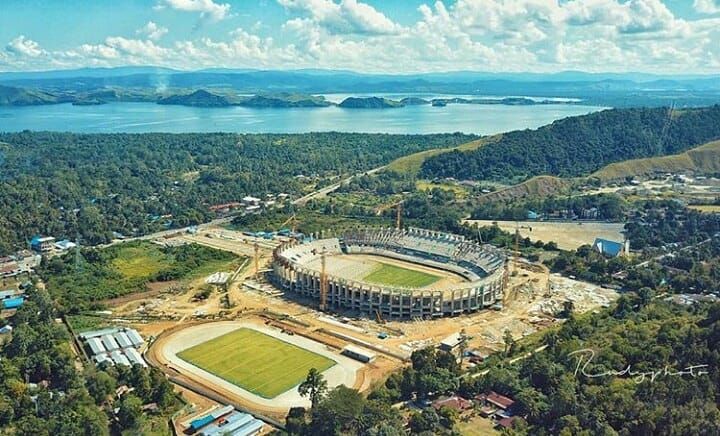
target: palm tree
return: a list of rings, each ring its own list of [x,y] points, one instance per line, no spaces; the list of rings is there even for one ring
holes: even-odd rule
[[[321,373],[315,368],[311,368],[308,373],[306,379],[298,386],[298,391],[302,397],[309,397],[313,409],[315,408],[324,395],[328,388],[327,382]]]

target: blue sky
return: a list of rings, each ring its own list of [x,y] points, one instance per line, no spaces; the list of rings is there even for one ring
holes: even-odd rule
[[[458,70],[547,72],[566,70],[605,71],[638,71],[668,73],[720,73],[720,0],[263,0],[0,0],[0,72],[101,66],[156,65],[185,69],[214,67],[283,69],[290,68],[320,68],[399,73]]]

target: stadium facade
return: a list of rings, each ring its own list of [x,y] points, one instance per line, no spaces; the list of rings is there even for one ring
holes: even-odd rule
[[[506,258],[503,253],[491,246],[478,244],[457,235],[414,228],[401,230],[389,228],[364,228],[347,231],[336,237],[317,239],[310,242],[288,242],[277,247],[273,254],[273,267],[271,279],[276,286],[303,297],[319,300],[321,292],[321,271],[307,266],[322,256],[361,254],[379,256],[449,272],[462,277],[465,281],[448,289],[416,288],[404,288],[374,284],[327,274],[326,301],[327,308],[360,312],[372,316],[378,313],[384,318],[430,318],[456,315],[478,311],[502,301]]]

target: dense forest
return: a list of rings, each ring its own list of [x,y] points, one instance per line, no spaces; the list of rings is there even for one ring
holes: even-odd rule
[[[295,135],[263,134],[253,135],[219,134],[81,134],[38,132],[0,133],[0,254],[24,247],[34,234],[46,234],[80,240],[85,245],[107,242],[115,231],[126,235],[143,234],[163,228],[152,218],[171,215],[171,225],[180,227],[208,220],[212,217],[208,205],[240,200],[243,196],[283,192],[298,195],[308,184],[295,177],[316,175],[325,181],[334,176],[360,172],[385,164],[395,158],[427,149],[457,145],[472,140],[475,136],[459,134],[413,135],[318,133]]]
[[[519,411],[526,416],[527,425],[518,429],[517,434],[550,435],[707,435],[720,433],[720,390],[720,352],[717,346],[720,341],[720,304],[685,307],[652,299],[652,292],[622,296],[615,307],[597,314],[573,316],[558,330],[551,330],[543,335],[542,342],[549,347],[516,365],[499,363],[492,365],[487,375],[461,387],[468,395],[490,389],[514,397],[519,403]],[[589,358],[588,349],[595,351],[595,357],[585,366]],[[706,365],[689,374],[687,367]],[[609,371],[608,375],[591,377]]]
[[[170,415],[181,407],[181,402],[167,378],[158,370],[139,367],[110,367],[96,368],[90,365],[83,370],[76,368],[76,358],[69,345],[69,332],[55,320],[58,315],[50,295],[41,289],[30,288],[28,292],[28,300],[8,321],[15,326],[11,339],[1,338],[0,347],[0,433],[37,436],[68,435],[99,436],[113,434],[167,434],[170,430],[167,425]],[[133,391],[118,399],[115,388],[124,385]],[[143,412],[142,406],[151,403],[158,405],[153,415]]]
[[[586,175],[610,163],[638,158],[676,154],[720,137],[720,105],[706,108],[670,111],[666,108],[644,109],[622,109],[608,110],[583,116],[563,119],[535,130],[516,131],[504,134],[501,139],[472,151],[452,151],[429,158],[423,163],[422,174],[426,178],[451,177],[459,179],[495,180],[516,182],[538,175],[552,175],[566,177]]]

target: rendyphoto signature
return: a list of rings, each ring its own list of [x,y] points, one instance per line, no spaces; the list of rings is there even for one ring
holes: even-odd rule
[[[638,384],[646,381],[653,382],[659,377],[684,376],[697,377],[709,374],[706,369],[709,365],[705,364],[701,364],[689,366],[681,370],[672,370],[667,364],[664,368],[650,371],[637,371],[633,370],[630,364],[625,368],[619,371],[613,370],[595,373],[589,373],[587,370],[588,365],[592,362],[596,354],[594,350],[590,349],[580,349],[569,353],[569,356],[578,356],[578,362],[574,374],[575,375],[581,374],[586,377],[591,378],[597,378],[611,376],[629,376]]]

